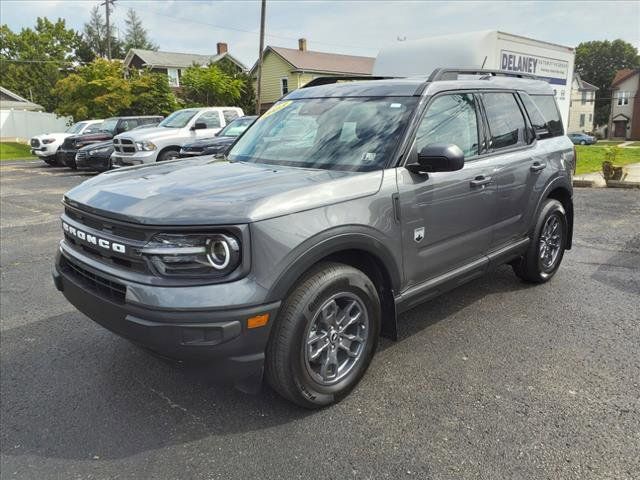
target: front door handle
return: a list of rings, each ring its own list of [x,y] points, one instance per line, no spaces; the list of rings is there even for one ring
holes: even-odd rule
[[[536,172],[543,170],[547,166],[546,162],[539,162],[537,161],[533,163],[530,168],[531,171]]]
[[[470,186],[473,187],[480,187],[488,184],[491,183],[492,179],[490,176],[478,175],[474,180],[470,181]]]

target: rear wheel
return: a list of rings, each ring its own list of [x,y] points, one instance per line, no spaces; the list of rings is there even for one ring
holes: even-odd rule
[[[176,159],[179,158],[179,153],[177,150],[169,149],[164,151],[159,155],[157,160],[158,162]]]
[[[518,277],[528,282],[537,283],[543,283],[551,279],[558,269],[563,257],[568,235],[568,224],[565,210],[560,202],[550,198],[543,205],[535,228],[533,237],[525,255],[513,265],[514,271]]]
[[[302,278],[298,286],[286,299],[273,329],[266,353],[266,377],[271,387],[287,399],[307,408],[319,408],[338,401],[352,390],[364,374],[374,354],[380,330],[380,301],[373,283],[363,272],[347,265],[335,263],[324,263],[319,265]]]
[[[580,143],[580,145],[586,145],[586,142],[583,140],[581,140]]]

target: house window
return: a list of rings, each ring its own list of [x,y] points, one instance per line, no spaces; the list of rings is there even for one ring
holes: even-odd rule
[[[288,93],[289,92],[288,83],[288,78],[284,77],[285,78],[281,78],[281,94],[284,95]]]
[[[629,102],[630,92],[618,92],[617,97],[618,95],[618,99],[617,104],[619,106],[628,105]]]
[[[591,114],[589,114],[589,122],[590,124],[593,120],[593,115]]]
[[[585,125],[585,114],[580,114],[580,127],[584,127]]]
[[[584,91],[582,91],[581,94],[581,104],[584,105],[586,104],[587,100],[587,98],[588,92]]]
[[[172,68],[168,68],[167,71],[168,76],[169,84],[172,87],[178,87],[180,86],[178,69]]]

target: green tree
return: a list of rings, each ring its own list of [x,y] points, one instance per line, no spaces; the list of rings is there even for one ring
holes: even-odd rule
[[[166,116],[178,108],[178,102],[164,75],[147,71],[142,71],[139,75],[133,72],[130,82],[130,90],[132,97],[132,102],[126,113],[138,115],[161,115]]]
[[[595,41],[583,42],[576,47],[575,69],[583,79],[599,88],[596,94],[594,121],[596,125],[605,125],[608,121],[612,94],[611,85],[616,71],[625,68],[640,68],[640,60],[637,49],[631,44],[620,39],[612,41]]]
[[[133,9],[129,9],[127,13],[127,18],[125,19],[126,29],[124,44],[124,51],[127,52],[133,48],[149,50],[158,50],[158,46],[151,42],[148,38],[147,32],[144,28],[142,22]]]
[[[225,57],[215,64],[224,72],[234,78],[241,80],[242,84],[240,97],[234,105],[242,108],[245,114],[250,115],[255,114],[256,100],[256,96],[254,86],[254,81],[248,72],[244,72],[237,64]]]
[[[84,24],[84,40],[90,49],[96,57],[107,58],[107,27],[99,5],[95,5],[91,11],[90,18],[88,22]],[[114,25],[110,25],[111,47],[111,58],[124,58],[124,53],[122,44],[115,35],[115,29]]]
[[[78,68],[76,72],[59,81],[53,90],[53,94],[60,100],[56,113],[63,115],[70,115],[77,121],[92,118],[105,118],[118,115],[129,110],[133,102],[131,91],[131,83],[124,76],[123,67],[120,61],[110,61],[100,58],[89,64]]]
[[[54,86],[81,57],[82,43],[81,37],[75,30],[67,28],[64,19],[58,19],[55,23],[46,18],[37,17],[35,28],[23,28],[19,33],[15,33],[6,25],[0,26],[0,84],[24,97],[42,105],[49,111],[53,110],[57,104],[57,99],[51,95],[51,90]]]
[[[240,78],[236,78],[224,72],[217,65],[210,65],[206,67],[202,67],[195,65],[185,70],[181,78],[181,89],[182,97],[188,105],[195,106],[220,106],[235,105],[241,97],[243,89],[243,82]]]

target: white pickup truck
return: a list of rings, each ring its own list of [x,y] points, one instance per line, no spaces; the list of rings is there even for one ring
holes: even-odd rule
[[[62,164],[57,161],[58,148],[63,144],[64,139],[72,135],[80,135],[86,133],[93,129],[97,129],[103,120],[89,120],[77,122],[69,127],[65,132],[59,133],[47,133],[32,137],[30,141],[31,153],[37,156],[50,165]]]
[[[113,140],[114,152],[111,157],[113,167],[118,167],[163,161],[178,158],[181,146],[186,143],[199,139],[212,137],[228,123],[235,119],[244,115],[242,109],[237,107],[206,107],[202,108],[189,108],[174,112],[161,122],[158,127],[141,130],[134,130],[115,136]]]

